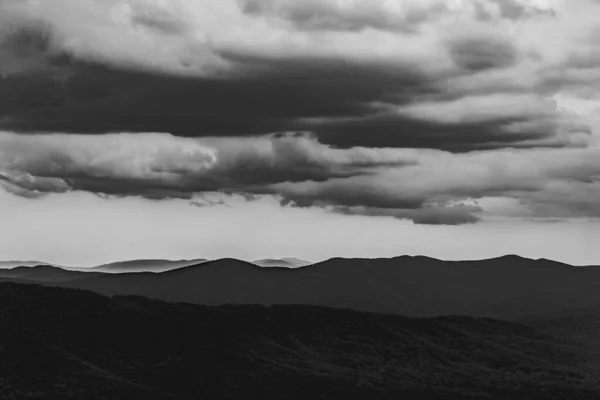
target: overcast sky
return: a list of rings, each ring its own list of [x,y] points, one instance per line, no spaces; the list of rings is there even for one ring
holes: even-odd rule
[[[368,257],[422,254],[449,259],[485,258],[510,253],[555,259],[576,264],[600,264],[600,53],[600,0],[0,0],[0,189],[0,259],[32,259],[74,265],[86,265],[131,258],[237,257],[247,259],[293,256],[315,261],[335,256]]]

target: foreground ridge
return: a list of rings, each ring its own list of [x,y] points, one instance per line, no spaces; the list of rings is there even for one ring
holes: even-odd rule
[[[208,396],[212,398],[239,398],[259,394],[265,399],[297,398],[344,399],[374,398],[483,399],[523,398],[534,399],[596,399],[600,394],[600,380],[591,370],[593,350],[567,340],[553,337],[521,324],[490,319],[452,316],[425,319],[307,306],[233,306],[211,307],[168,303],[130,296],[109,298],[86,291],[9,283],[0,284],[0,345],[4,362],[0,364],[0,397],[7,398],[30,396],[57,399],[67,396],[94,399],[186,399]]]

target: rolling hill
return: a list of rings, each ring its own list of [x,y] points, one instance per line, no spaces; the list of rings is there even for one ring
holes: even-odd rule
[[[10,269],[18,267],[32,267],[42,265],[50,265],[58,267],[62,267],[61,266],[49,263],[42,262],[36,261],[0,261],[0,269]]]
[[[104,274],[100,272],[74,270],[66,269],[48,265],[39,265],[35,266],[23,266],[6,269],[0,269],[0,279],[5,280],[12,280],[29,281],[42,283],[55,282],[65,282],[83,278],[97,277]]]
[[[307,266],[313,264],[311,262],[295,258],[282,258],[280,259],[265,259],[253,261],[252,263],[259,266],[264,267],[270,267],[291,268],[295,268]]]
[[[374,399],[489,400],[518,399],[541,400],[600,399],[600,379],[595,369],[596,351],[565,339],[555,337],[518,323],[471,317],[441,317],[424,319],[308,306],[226,306],[214,307],[170,303],[129,296],[109,298],[90,292],[28,284],[0,283],[0,398],[9,400],[31,398],[53,400],[72,398],[124,400],[185,399],[209,398],[214,399]],[[245,269],[243,264],[230,267]]]
[[[110,274],[79,278],[67,282],[49,283],[67,287],[85,289],[108,295],[140,295],[162,300],[210,305],[235,304],[302,304],[354,309],[364,311],[392,313],[418,317],[449,315],[481,316],[505,319],[516,319],[534,315],[549,315],[563,310],[600,306],[600,267],[575,267],[547,260],[534,260],[513,256],[477,261],[445,261],[424,257],[403,256],[389,259],[333,259],[301,268],[262,268],[253,264],[233,259],[212,261],[160,273]]]
[[[145,272],[162,272],[198,264],[209,261],[205,259],[183,260],[145,259],[147,260],[132,260],[116,262],[93,267],[92,270],[101,272],[112,273],[122,273]]]

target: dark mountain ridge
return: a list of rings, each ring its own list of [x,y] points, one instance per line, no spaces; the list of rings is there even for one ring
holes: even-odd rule
[[[198,264],[207,261],[206,259],[180,260],[154,259],[139,259],[137,260],[131,260],[115,262],[92,267],[93,270],[97,271],[113,273],[134,272],[164,272],[170,270]]]
[[[314,263],[303,260],[295,258],[291,258],[287,258],[275,259],[264,259],[252,261],[253,264],[258,265],[264,267],[278,267],[297,268],[309,265]]]
[[[13,261],[0,261],[0,269],[9,269],[17,267],[29,267],[41,265],[50,265],[60,267],[60,266],[50,263],[38,261],[17,261],[11,260]]]
[[[594,400],[600,397],[600,380],[596,372],[597,354],[594,350],[565,339],[558,338],[517,323],[490,319],[452,316],[422,319],[311,306],[281,306],[231,305],[215,307],[163,302],[135,296],[106,297],[86,291],[0,282],[0,399],[42,398],[50,400],[72,398],[124,400],[183,399],[234,399],[256,397],[263,399],[417,399],[450,400],[467,399]]]
[[[580,308],[600,306],[600,267],[573,267],[552,261],[527,259],[513,256],[477,261],[443,261],[431,258],[402,256],[390,259],[349,259],[335,258],[308,266],[295,268],[261,267],[254,264],[234,259],[227,259],[205,262],[160,273],[139,272],[90,276],[83,272],[67,281],[44,283],[90,290],[109,295],[140,295],[168,301],[212,305],[229,304],[306,304],[425,317],[450,314],[515,319],[533,315],[551,314],[566,308]]]
[[[103,273],[90,271],[86,272],[66,269],[50,265],[38,265],[36,266],[23,266],[5,269],[0,269],[0,279],[14,279],[38,282],[61,282],[70,281],[81,278],[87,278],[100,276]]]

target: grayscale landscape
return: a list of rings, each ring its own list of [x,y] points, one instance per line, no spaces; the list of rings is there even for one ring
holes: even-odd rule
[[[0,400],[250,400],[600,400],[600,0],[0,0]]]

